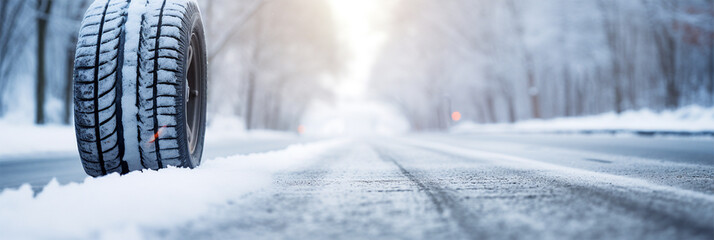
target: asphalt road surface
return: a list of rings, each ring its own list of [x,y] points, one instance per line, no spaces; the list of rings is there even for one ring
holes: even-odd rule
[[[312,165],[303,169],[275,174],[273,186],[246,195],[186,224],[165,229],[146,229],[144,234],[150,238],[181,239],[334,239],[339,238],[378,239],[545,239],[714,239],[714,138],[670,138],[598,135],[469,135],[423,134],[398,137],[357,138],[328,152]],[[2,186],[11,187],[26,176],[30,179],[45,179],[53,174],[60,176],[81,170],[78,163],[46,163],[42,168],[30,167],[34,162],[17,160],[0,162]],[[215,153],[228,154],[238,146],[228,145],[207,150],[208,157]],[[261,151],[256,145],[242,152]],[[270,150],[289,143],[275,144]]]

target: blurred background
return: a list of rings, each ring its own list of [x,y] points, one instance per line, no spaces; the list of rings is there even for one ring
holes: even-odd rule
[[[481,124],[581,116],[645,109],[656,112],[690,106],[711,107],[714,103],[714,0],[468,0],[441,1],[435,0],[199,0],[207,32],[209,68],[209,123],[221,119],[234,119],[239,129],[266,129],[327,134],[397,133],[406,131],[447,130],[457,121]],[[72,126],[72,67],[78,28],[90,0],[0,0],[0,121],[15,124],[47,124]]]

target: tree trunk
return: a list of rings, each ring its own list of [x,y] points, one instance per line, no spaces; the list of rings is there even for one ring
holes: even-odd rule
[[[437,104],[435,113],[436,112],[435,116],[436,124],[436,129],[444,129],[445,127],[444,118],[444,114],[445,110],[444,109],[443,104]]]
[[[515,108],[514,99],[512,98],[507,98],[508,110],[508,114],[509,122],[512,123],[516,122]]]
[[[523,52],[524,56],[524,62],[526,70],[527,84],[528,93],[530,98],[532,114],[532,118],[541,118],[540,106],[539,97],[539,90],[536,85],[535,80],[533,57],[532,53],[529,50],[525,43],[524,36],[524,29],[522,21],[522,15],[521,11],[517,7],[516,2],[512,0],[507,2],[508,8],[514,19],[514,29],[517,35],[520,47]]]
[[[15,60],[17,55],[22,51],[15,43],[23,43],[28,40],[25,35],[18,36],[21,31],[18,27],[19,23],[23,20],[22,15],[25,5],[23,1],[14,1],[15,5],[10,6],[10,1],[2,0],[0,6],[1,10],[0,13],[0,79],[7,79],[12,70],[10,66]],[[0,94],[4,94],[4,93],[9,81],[0,81]],[[2,98],[0,98],[0,117],[4,112]]]
[[[76,45],[78,40],[78,36],[76,32],[69,32],[68,39],[67,54],[65,60],[66,71],[65,75],[64,96],[64,105],[63,122],[68,125],[72,122],[73,103],[73,89],[74,67],[74,59],[76,51]],[[87,8],[90,2],[86,0],[82,0],[78,5],[68,5],[68,8],[64,11],[71,12],[70,16],[72,20],[81,21],[84,13],[83,9]],[[80,11],[76,8],[82,9]]]
[[[46,0],[44,1],[38,1],[38,11],[41,15],[37,17],[37,74],[36,97],[36,124],[44,124],[45,122],[44,108],[45,100],[46,87],[45,64],[46,59],[45,56],[45,48],[47,28],[48,19],[52,4],[52,0]]]
[[[7,17],[6,11],[9,1],[0,1],[0,22],[4,23],[0,25],[0,46],[2,46],[3,40],[10,34],[5,31],[5,26],[10,20],[5,18]],[[4,75],[3,68],[3,58],[6,53],[0,47],[0,79]],[[6,85],[8,81],[0,81],[0,94],[4,94],[4,85]],[[0,118],[4,112],[4,104],[1,97],[0,99]]]
[[[622,100],[623,96],[620,81],[621,79],[619,75],[618,70],[616,70],[613,79],[614,100],[614,104],[615,112],[619,114],[623,112],[622,104]],[[616,65],[616,69],[617,67],[619,65]]]
[[[246,109],[245,118],[246,129],[249,130],[253,128],[252,120],[253,116],[254,99],[255,91],[255,73],[251,72],[248,79],[248,85],[247,89],[248,89],[246,105]]]
[[[564,90],[563,94],[564,102],[564,112],[565,116],[573,116],[574,114],[572,110],[573,108],[573,100],[571,96],[571,91],[572,89],[570,75],[567,65],[563,70],[563,77],[562,75],[564,85],[563,86]]]
[[[540,110],[539,95],[539,90],[535,84],[535,81],[532,64],[532,60],[529,60],[528,66],[529,65],[528,70],[528,89],[531,101],[532,109],[532,117],[537,119],[542,117],[541,114]],[[531,59],[531,57],[527,58]]]
[[[714,31],[710,31],[709,34],[709,93],[711,101],[711,106],[714,106]],[[710,26],[714,26],[714,3],[713,1],[710,7]]]
[[[496,123],[497,121],[495,110],[495,105],[493,97],[493,94],[489,93],[488,94],[486,97],[486,102],[487,110],[486,115],[488,118],[489,123]]]
[[[677,74],[677,63],[676,58],[677,52],[675,38],[663,27],[660,32],[659,36],[656,36],[656,40],[658,48],[660,68],[661,68],[665,79],[665,89],[666,93],[665,100],[665,107],[670,109],[675,108],[679,105],[679,99],[680,95],[676,80]]]

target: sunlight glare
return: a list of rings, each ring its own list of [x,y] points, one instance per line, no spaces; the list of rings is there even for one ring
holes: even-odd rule
[[[340,40],[348,47],[349,61],[347,71],[341,84],[336,87],[337,95],[349,98],[358,98],[363,95],[367,84],[371,66],[383,37],[381,33],[376,29],[374,29],[374,21],[385,7],[383,1],[375,0],[330,0],[337,21],[340,33]]]

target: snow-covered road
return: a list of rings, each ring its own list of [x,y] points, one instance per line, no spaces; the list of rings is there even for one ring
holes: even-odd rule
[[[95,238],[202,239],[333,239],[337,238],[416,239],[550,238],[607,239],[714,239],[714,140],[710,138],[652,138],[600,135],[513,135],[496,134],[486,135],[422,134],[397,137],[378,137],[312,142],[267,153],[211,159],[197,170],[172,169],[87,180],[80,184],[59,185],[53,182],[35,197],[29,188],[7,189],[0,194],[0,237],[57,238]],[[227,153],[238,147],[229,145],[208,150],[207,155],[218,152]],[[170,182],[190,187],[159,187]],[[26,174],[38,174],[28,167],[20,169]]]

